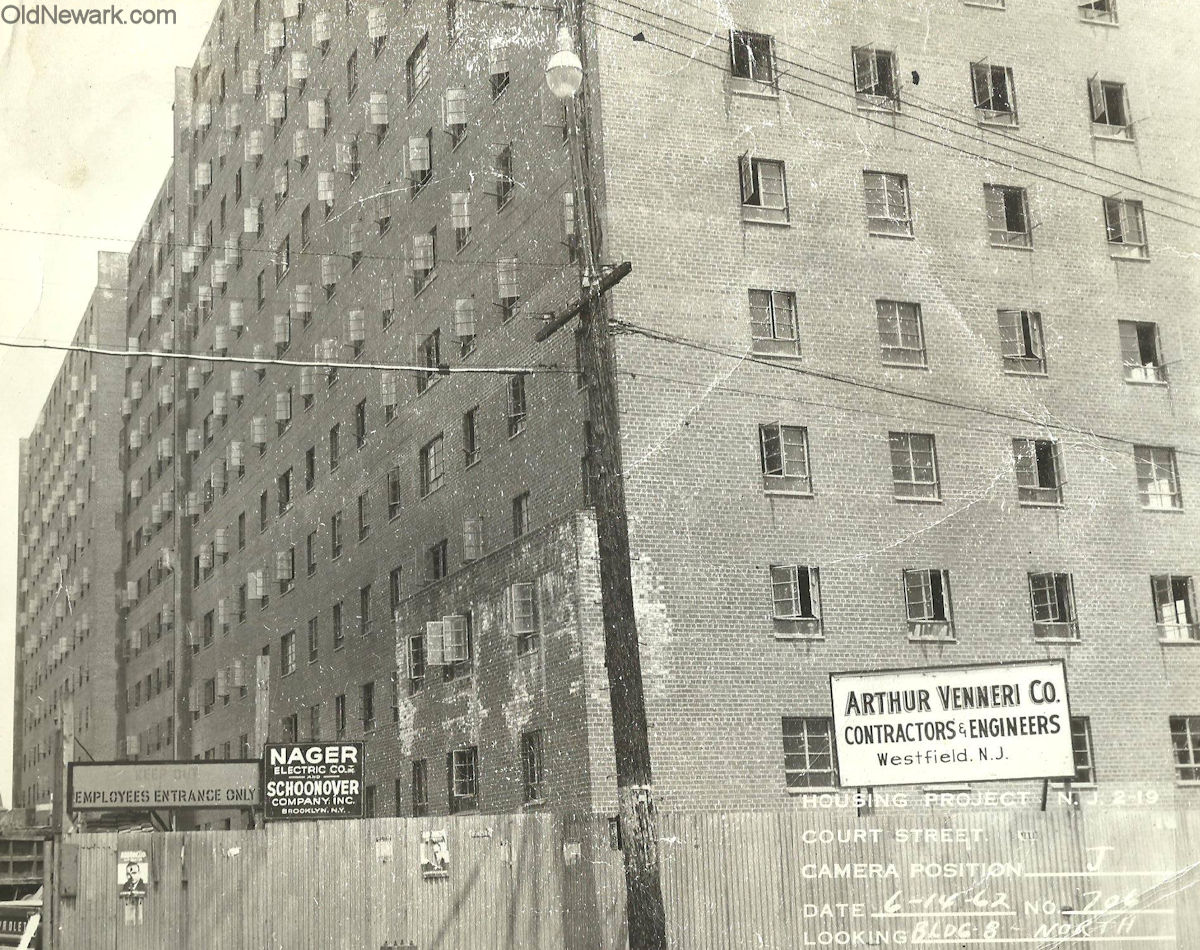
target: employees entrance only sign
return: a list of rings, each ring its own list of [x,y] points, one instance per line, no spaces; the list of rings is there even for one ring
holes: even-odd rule
[[[1070,778],[1074,772],[1065,664],[1059,661],[1019,661],[1001,665],[961,666],[830,674],[838,777],[842,788],[1042,778]]]
[[[360,742],[331,743],[298,743],[266,744],[262,753],[264,817],[268,820],[312,820],[363,817],[364,744]]]

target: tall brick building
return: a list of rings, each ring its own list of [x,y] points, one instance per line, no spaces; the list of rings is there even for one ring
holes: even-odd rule
[[[1072,690],[1078,783],[1161,797],[1194,795],[1200,761],[1200,640],[1193,583],[1200,547],[1190,486],[1197,476],[1195,329],[1197,210],[1184,158],[1198,146],[1195,103],[1171,93],[1197,67],[1145,55],[1183,30],[1175,15],[1096,2],[819,5],[736,4],[726,18],[686,2],[652,7],[610,0],[588,7],[584,37],[591,166],[607,264],[629,260],[634,270],[611,294],[635,589],[656,782],[663,807],[779,807],[831,786],[829,671],[1064,657]],[[578,294],[578,231],[563,112],[542,81],[556,23],[552,9],[420,0],[402,5],[241,1],[224,5],[192,69],[178,72],[174,164],[129,259],[128,345],[174,355],[132,358],[126,374],[123,706],[126,755],[238,757],[269,737],[366,738],[371,798],[377,813],[612,806],[615,789],[600,616],[586,394],[573,323],[540,344],[535,331]]]
[[[14,700],[14,808],[48,803],[53,786],[54,759],[61,756],[57,732],[69,716],[78,748],[99,759],[115,758],[119,736],[117,625],[114,574],[121,538],[112,514],[120,507],[121,474],[113,447],[120,429],[119,407],[123,383],[119,362],[84,352],[72,352],[64,360],[33,430],[21,443],[19,478],[19,543]],[[125,322],[126,255],[102,251],[98,256],[98,282],[72,341],[79,347],[119,347]]]

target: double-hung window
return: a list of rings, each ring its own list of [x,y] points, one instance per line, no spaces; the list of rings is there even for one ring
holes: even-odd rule
[[[1129,382],[1148,383],[1167,383],[1167,369],[1162,355],[1157,324],[1152,322],[1132,321],[1118,321],[1119,336],[1124,379]]]
[[[927,365],[926,352],[920,305],[915,303],[886,300],[876,300],[877,324],[881,349],[881,361],[886,365],[923,367]]]
[[[1104,23],[1115,25],[1117,21],[1116,0],[1087,0],[1078,4],[1079,15],[1081,19],[1087,22]]]
[[[759,424],[759,446],[764,490],[768,492],[782,492],[802,494],[811,494],[812,488],[807,441],[807,431],[805,427],[775,423]]]
[[[526,803],[540,802],[546,798],[545,786],[544,745],[542,730],[538,729],[521,733],[521,752],[523,783],[524,788],[523,799]]]
[[[1175,759],[1176,777],[1179,782],[1200,782],[1200,716],[1171,716],[1169,720],[1171,738]]]
[[[819,571],[816,567],[798,565],[772,565],[770,569],[773,604],[773,619],[777,634],[820,637],[822,632],[821,624]]]
[[[1041,314],[1037,311],[1025,310],[997,310],[1003,367],[1006,372],[1017,374],[1041,375],[1046,373],[1046,357]]]
[[[863,175],[868,232],[875,235],[911,236],[913,232],[907,176],[901,174],[872,171],[865,171]]]
[[[990,184],[984,186],[989,239],[992,246],[1027,248],[1032,246],[1032,230],[1029,219],[1027,197],[1025,188]]]
[[[443,436],[440,434],[423,446],[419,454],[419,487],[420,495],[424,497],[441,487],[444,477]]]
[[[1014,89],[1012,68],[982,62],[971,64],[971,74],[973,98],[978,120],[983,124],[1014,126],[1018,123]]]
[[[1183,508],[1174,448],[1151,446],[1134,446],[1135,469],[1139,496],[1143,508],[1161,510],[1174,510]]]
[[[1180,575],[1156,575],[1151,578],[1155,617],[1161,640],[1174,642],[1181,641],[1200,641],[1200,622],[1198,624],[1193,577]]]
[[[773,39],[770,35],[747,31],[733,30],[730,35],[731,49],[731,74],[736,82],[734,88],[739,91],[755,91],[772,94],[776,93],[777,73]]]
[[[749,295],[751,326],[752,349],[756,352],[769,354],[794,356],[800,353],[795,294],[791,292],[751,289]]]
[[[895,498],[909,500],[937,500],[941,497],[934,435],[925,433],[891,432],[888,436]]]
[[[1062,503],[1062,489],[1065,479],[1060,444],[1049,439],[1013,439],[1014,460],[1019,500],[1027,504],[1047,504],[1056,505]]]
[[[913,569],[903,571],[903,587],[910,640],[955,640],[950,590],[949,571],[936,569]]]
[[[453,750],[448,756],[449,810],[451,814],[478,808],[478,757],[477,746]]]
[[[1074,768],[1073,780],[1076,784],[1085,785],[1095,784],[1096,780],[1095,759],[1089,717],[1074,717],[1069,718]]]
[[[1075,608],[1072,576],[1068,573],[1056,572],[1029,573],[1029,587],[1035,640],[1078,640],[1079,632]]]
[[[829,717],[782,717],[782,733],[786,789],[793,790],[831,788],[837,786],[836,751],[832,740],[833,724]]]
[[[877,49],[873,47],[857,47],[852,49],[853,70],[856,95],[860,105],[888,111],[899,111],[899,89],[897,79],[897,58],[893,51]]]
[[[1106,234],[1111,256],[1123,258],[1147,259],[1149,255],[1142,202],[1131,199],[1122,199],[1105,197],[1103,201]]]
[[[786,224],[788,220],[788,209],[785,168],[784,161],[751,157],[748,152],[739,159],[739,169],[743,220],[764,223]]]
[[[1129,139],[1133,138],[1133,127],[1128,114],[1126,88],[1123,83],[1104,81],[1094,76],[1088,82],[1093,134],[1102,137]]]

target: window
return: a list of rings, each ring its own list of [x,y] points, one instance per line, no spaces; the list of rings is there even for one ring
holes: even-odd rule
[[[1026,192],[1024,188],[998,185],[984,185],[990,244],[994,246],[1027,248],[1032,246],[1032,230],[1029,223]]]
[[[974,103],[978,119],[981,123],[1015,126],[1017,121],[1012,68],[986,63],[972,63],[970,68]]]
[[[507,394],[507,415],[508,433],[511,438],[525,430],[527,417],[526,378],[524,374],[515,374],[508,377]]]
[[[248,596],[247,586],[244,584],[238,586],[237,597],[238,624],[245,623],[247,618]]]
[[[354,418],[356,447],[360,449],[366,444],[367,436],[366,401],[365,399],[356,404]]]
[[[1079,635],[1077,619],[1075,613],[1072,576],[1067,573],[1029,573],[1029,584],[1035,640],[1077,640]]]
[[[346,71],[347,101],[351,100],[358,87],[358,56],[356,48],[350,54],[346,63]]]
[[[800,347],[795,294],[790,292],[751,289],[749,293],[752,345],[753,351],[777,355],[800,355]]]
[[[494,169],[497,209],[505,208],[515,193],[515,181],[513,171],[513,160],[512,145],[507,145],[498,153]]]
[[[1198,624],[1193,580],[1192,576],[1170,575],[1158,575],[1151,578],[1155,617],[1159,630],[1160,639],[1167,641],[1200,641],[1200,624]]]
[[[309,663],[316,662],[319,656],[319,621],[318,617],[314,616],[307,621],[307,633],[308,659]],[[316,738],[315,728],[312,737]]]
[[[773,603],[773,616],[777,632],[796,635],[821,636],[819,575],[817,567],[790,565],[778,566],[773,564],[770,569]]]
[[[870,234],[911,236],[913,232],[907,177],[900,174],[866,171],[864,175],[864,184],[868,230]]]
[[[955,636],[953,625],[948,571],[933,569],[917,569],[903,571],[903,584],[910,639],[954,640]]]
[[[1185,782],[1200,781],[1200,716],[1171,716],[1169,720],[1172,744],[1175,753],[1176,775],[1178,781]]]
[[[343,620],[343,602],[339,601],[332,606],[332,630],[334,649],[337,650],[344,646],[345,634]]]
[[[292,469],[289,469],[277,477],[278,514],[282,515],[290,509],[292,502]]]
[[[427,83],[429,78],[428,47],[428,37],[426,33],[418,42],[406,61],[405,73],[407,98],[410,103]]]
[[[294,546],[285,551],[277,553],[276,575],[278,580],[281,594],[285,594],[291,591],[295,586],[295,550]]]
[[[335,424],[329,431],[329,464],[331,472],[335,470],[339,464],[340,450],[340,424]]]
[[[539,647],[539,630],[538,607],[536,586],[532,581],[512,584],[509,590],[512,630],[517,642],[517,652],[522,655],[532,652]]]
[[[376,726],[375,716],[375,706],[374,701],[375,687],[373,681],[360,685],[360,718],[364,730],[371,730]]]
[[[1103,203],[1107,238],[1112,256],[1124,258],[1145,259],[1149,257],[1145,229],[1142,203],[1136,200],[1111,198],[1105,197]]]
[[[294,630],[286,633],[281,637],[281,646],[280,650],[281,662],[281,673],[284,677],[296,671],[296,636]]]
[[[306,568],[308,576],[312,576],[316,573],[317,565],[316,556],[317,536],[315,531],[308,534],[306,538]]]
[[[424,758],[412,761],[411,786],[412,817],[423,817],[428,815],[429,803],[428,799],[427,762]]]
[[[932,434],[893,432],[888,435],[895,497],[899,499],[913,499],[936,500],[941,498],[934,437]]]
[[[749,221],[782,224],[788,222],[788,212],[785,167],[783,161],[754,158],[747,153],[739,159],[739,169],[743,220]]]
[[[441,363],[440,356],[440,329],[435,329],[421,344],[419,356],[421,365],[427,367],[426,371],[417,375],[416,382],[418,395],[423,393],[437,381]]]
[[[310,208],[307,204],[301,212],[300,223],[300,242],[302,248],[307,247],[310,240],[311,212]]]
[[[867,47],[852,48],[853,69],[856,95],[860,105],[890,111],[897,111],[899,107],[899,94],[896,74],[897,62],[895,52]]]
[[[1121,83],[1103,81],[1094,76],[1088,80],[1089,101],[1091,110],[1093,134],[1098,136],[1128,139],[1133,138],[1133,128],[1128,115],[1125,84]]]
[[[498,37],[489,41],[489,61],[488,65],[491,91],[493,100],[499,97],[508,87],[510,78],[509,57],[509,47],[507,41]]]
[[[1150,446],[1134,446],[1135,468],[1139,495],[1143,508],[1163,510],[1173,510],[1183,508],[1174,448]]]
[[[1116,0],[1087,0],[1087,2],[1079,3],[1078,8],[1080,17],[1085,21],[1091,22],[1116,24]]]
[[[521,757],[524,792],[523,799],[526,803],[539,802],[545,799],[545,785],[543,733],[540,729],[521,733]]]
[[[764,490],[768,492],[784,492],[802,494],[812,494],[811,474],[809,468],[806,427],[771,423],[759,425],[759,444]]]
[[[783,717],[782,724],[785,782],[788,790],[800,790],[812,788],[831,788],[837,786],[836,771],[836,751],[832,741],[832,720],[825,717]]]
[[[331,559],[335,559],[341,556],[343,548],[342,528],[341,524],[342,520],[342,511],[337,511],[332,514],[330,520],[330,529]]]
[[[1041,313],[1036,311],[1022,310],[998,310],[998,322],[1003,365],[1006,372],[1031,375],[1046,374],[1046,362]]]
[[[474,517],[463,518],[463,547],[462,558],[464,562],[474,561],[482,557],[484,552],[484,524],[482,518]]]
[[[402,567],[395,567],[389,573],[389,614],[394,620],[398,617],[400,604],[402,596]]]
[[[311,447],[306,450],[304,468],[304,480],[306,492],[314,490],[316,479],[316,466],[315,459],[316,451],[315,447]]]
[[[1051,440],[1013,439],[1014,460],[1019,499],[1024,504],[1049,504],[1056,505],[1062,503],[1062,487],[1065,481],[1060,444]]]
[[[514,538],[520,538],[529,531],[529,492],[523,492],[514,497],[512,503],[512,529]]]
[[[260,533],[265,532],[268,525],[269,513],[268,515],[269,503],[268,493],[265,489],[260,495],[259,506],[259,519]]]
[[[257,276],[256,281],[256,297],[257,309],[261,310],[265,304],[266,299],[265,276],[265,271],[260,271]]]
[[[440,434],[423,446],[419,453],[419,487],[421,496],[425,497],[440,488],[444,480],[443,457],[443,438]]]
[[[1167,382],[1167,369],[1161,352],[1158,325],[1152,322],[1118,321],[1119,335],[1124,377],[1127,382],[1163,383]]]
[[[283,717],[281,724],[282,728],[282,741],[287,742],[295,742],[298,738],[298,715],[294,713]],[[213,756],[206,752],[205,757],[212,758]]]
[[[336,737],[340,739],[346,735],[346,698],[345,694],[340,694],[335,697],[335,723]]]
[[[371,532],[369,509],[369,491],[365,491],[357,497],[357,517],[358,541],[363,542],[368,538]]]
[[[275,266],[275,276],[277,285],[281,283],[288,272],[290,268],[290,235],[284,237],[283,241],[278,245],[274,262]]]
[[[449,810],[451,814],[478,808],[478,759],[477,746],[455,750],[448,755]]]
[[[414,636],[410,636],[407,641],[409,682],[409,691],[411,695],[421,689],[424,684],[426,667],[425,660],[424,637],[419,634]]]
[[[464,466],[469,467],[479,460],[478,421],[478,405],[463,414],[463,432]]]
[[[769,35],[745,31],[733,30],[731,34],[731,73],[735,79],[749,81],[734,87],[741,89],[747,88],[774,92],[775,84],[777,80],[773,38]]]
[[[410,197],[415,197],[433,177],[432,160],[432,128],[423,135],[418,135],[409,137],[407,157]]]
[[[368,584],[359,589],[359,631],[361,636],[369,636],[371,632],[371,601],[372,585]]]
[[[927,365],[925,345],[919,304],[885,300],[876,300],[877,322],[881,348],[881,361],[886,365],[923,367]]]
[[[387,495],[388,517],[390,521],[395,518],[401,513],[402,503],[400,470],[399,466],[394,466],[389,471],[387,477]]]
[[[442,539],[429,547],[426,552],[426,577],[428,581],[433,582],[443,579],[448,574],[447,539]]]
[[[1095,784],[1096,778],[1093,748],[1089,717],[1074,717],[1069,718],[1074,768],[1073,780],[1076,784],[1089,785]]]

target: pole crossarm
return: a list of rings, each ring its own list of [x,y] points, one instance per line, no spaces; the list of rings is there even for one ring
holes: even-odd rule
[[[595,288],[586,288],[583,296],[565,309],[546,317],[547,323],[538,330],[535,336],[535,342],[543,342],[582,311],[587,306],[587,294],[603,295],[632,272],[632,262],[627,261],[605,268]]]

